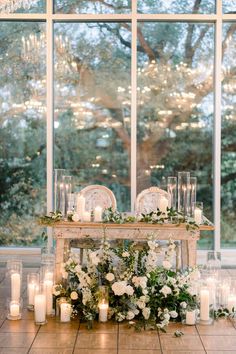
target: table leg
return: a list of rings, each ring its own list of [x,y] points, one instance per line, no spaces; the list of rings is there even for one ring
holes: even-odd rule
[[[197,256],[197,240],[195,239],[191,239],[187,241],[188,243],[188,266],[190,267],[194,267],[196,266]]]
[[[61,266],[64,261],[64,255],[65,239],[61,238],[62,239],[56,239],[56,247],[55,264],[55,281],[56,283],[60,282],[62,277],[61,274]]]
[[[182,265],[182,269],[187,267],[188,265],[189,258],[188,255],[188,241],[184,240],[181,240],[181,257]]]

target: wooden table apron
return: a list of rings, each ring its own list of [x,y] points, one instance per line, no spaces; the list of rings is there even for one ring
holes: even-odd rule
[[[70,240],[81,239],[79,240],[94,239],[102,239],[105,231],[106,239],[111,240],[124,239],[139,241],[147,241],[147,237],[151,235],[151,233],[156,240],[166,240],[181,241],[181,259],[182,267],[188,266],[192,267],[196,265],[197,241],[200,237],[200,232],[204,230],[214,230],[213,225],[201,225],[197,230],[187,231],[185,224],[176,225],[170,224],[149,224],[143,223],[115,224],[92,223],[70,222],[57,222],[53,227],[54,231],[53,235],[56,241],[56,281],[61,280],[61,265],[64,261],[65,251],[69,249]]]

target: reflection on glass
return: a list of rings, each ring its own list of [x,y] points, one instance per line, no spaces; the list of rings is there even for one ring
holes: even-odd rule
[[[223,13],[228,14],[226,13],[230,14],[228,13],[234,13],[235,15],[236,11],[236,0],[222,0],[222,3]]]
[[[215,0],[203,0],[199,1],[191,0],[181,0],[183,1],[175,0],[159,0],[155,1],[145,0],[138,0],[138,11],[142,13],[153,13],[176,14],[193,13],[209,14],[215,12]]]
[[[108,0],[104,1],[96,0],[82,0],[78,1],[66,0],[55,0],[55,13],[73,14],[78,13],[97,14],[101,13],[106,14],[111,14],[130,13],[131,9],[131,0]]]
[[[55,163],[55,168],[62,168],[69,169],[76,179],[76,191],[90,184],[102,184],[113,190],[117,200],[119,210],[130,210],[130,204],[130,73],[130,25],[126,23],[90,23],[86,24],[80,23],[56,23],[55,28]]]
[[[235,192],[236,188],[236,166],[235,162],[236,154],[235,134],[236,122],[236,88],[235,84],[236,78],[235,68],[236,40],[236,30],[235,23],[225,23],[223,29],[223,65],[222,72],[223,76],[222,89],[222,148],[221,171],[221,197],[222,195],[221,205],[222,209],[221,214],[221,237],[222,247],[229,248],[235,248],[236,244],[236,227],[235,223],[236,213],[236,196]]]
[[[46,8],[46,0],[2,0],[4,1],[0,1],[0,14],[21,13],[41,13],[45,12]]]
[[[42,232],[41,228],[37,226],[36,217],[43,213],[42,209],[45,205],[46,198],[45,187],[45,154],[46,150],[45,131],[45,102],[46,98],[45,87],[45,55],[44,44],[45,24],[29,22],[0,22],[0,31],[2,35],[0,53],[1,64],[0,69],[0,114],[1,120],[0,139],[1,143],[0,150],[0,167],[1,171],[0,188],[0,207],[1,211],[0,226],[0,245],[33,245],[41,242],[39,236]],[[37,45],[41,42],[39,51]],[[34,47],[31,39],[34,38]]]
[[[213,107],[213,52],[214,35],[213,26],[208,24],[178,23],[140,23],[138,30],[138,127],[137,182],[138,192],[153,185],[160,186],[163,176],[167,177],[173,175],[178,171],[190,171],[198,178],[198,192],[197,199],[204,202],[206,216],[212,220],[212,141]],[[210,238],[202,240],[202,247],[211,247]]]

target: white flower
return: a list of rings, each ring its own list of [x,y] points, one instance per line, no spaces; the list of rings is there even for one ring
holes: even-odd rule
[[[127,320],[132,320],[135,316],[134,312],[132,311],[128,311],[126,317]]]
[[[132,286],[128,285],[127,287],[126,285],[126,290],[125,291],[128,296],[132,296],[134,294],[134,290]]]
[[[146,303],[144,301],[138,300],[136,304],[137,304],[137,305],[140,309],[144,309],[146,305]]]
[[[72,291],[70,295],[71,299],[73,300],[77,300],[78,298],[78,293],[76,291]]]
[[[180,303],[180,306],[184,309],[188,308],[187,307],[187,303],[184,301]]]
[[[115,279],[113,278],[115,278],[113,273],[107,273],[106,275],[106,279],[111,282]]]
[[[130,256],[130,253],[126,251],[125,250],[122,254],[122,258],[123,256],[125,258]]]
[[[112,289],[115,295],[122,296],[126,291],[127,284],[126,281],[117,281],[119,282],[115,282],[112,286]]]
[[[171,269],[172,265],[168,260],[164,260],[162,263],[162,266],[165,267],[163,268],[168,270]]]
[[[93,251],[95,252],[91,252],[89,255],[90,260],[93,265],[97,266],[99,264],[100,260],[100,258],[98,256],[97,251]]]
[[[164,285],[160,291],[158,291],[164,295],[164,297],[167,297],[167,295],[172,293],[172,292],[171,288],[165,285]]]
[[[173,310],[174,311],[170,311],[170,313],[169,313],[172,318],[177,318],[178,317],[178,313],[177,312]]]
[[[74,222],[78,222],[80,219],[79,214],[78,213],[74,213],[72,217],[72,219]]]
[[[164,320],[169,321],[170,317],[170,314],[166,313],[163,315],[164,319]]]
[[[150,308],[147,307],[142,310],[143,317],[147,320],[149,319],[150,315]]]
[[[60,295],[60,287],[58,285],[54,285],[53,288],[53,295],[58,296]]]

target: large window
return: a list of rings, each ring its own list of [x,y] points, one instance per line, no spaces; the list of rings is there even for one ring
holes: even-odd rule
[[[41,243],[41,231],[36,224],[36,217],[46,212],[46,172],[48,207],[52,205],[53,168],[69,169],[74,177],[76,191],[87,185],[96,183],[105,185],[112,189],[117,198],[119,211],[133,210],[136,195],[145,188],[156,185],[166,189],[166,178],[182,170],[189,170],[198,180],[197,200],[204,202],[205,215],[216,223],[215,241],[207,234],[198,245],[205,250],[215,247],[235,248],[236,167],[235,124],[235,64],[236,26],[235,1],[194,0],[146,1],[136,0],[96,1],[60,0],[34,1],[30,9],[18,8],[5,18],[1,13],[0,31],[0,95],[1,137],[0,160],[1,167],[0,188],[1,215],[0,220],[0,244],[5,245],[32,245]],[[218,24],[224,23],[220,30]]]

